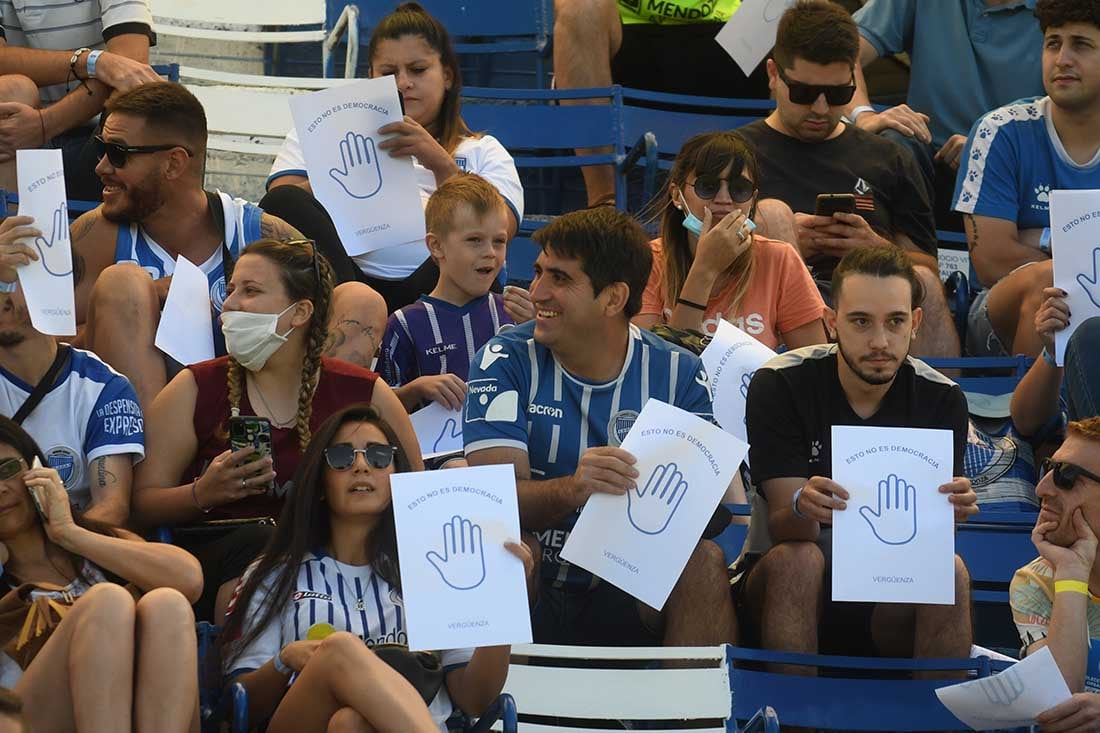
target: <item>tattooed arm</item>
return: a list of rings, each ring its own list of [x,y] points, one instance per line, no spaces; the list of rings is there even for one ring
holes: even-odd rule
[[[89,482],[91,489],[91,503],[85,514],[88,518],[105,523],[113,527],[124,527],[129,517],[132,480],[133,476],[133,461],[131,453],[99,457],[91,462]]]
[[[1030,262],[1047,260],[1050,256],[1038,248],[1041,230],[1019,230],[1015,222],[991,217],[968,214],[963,217],[973,267],[983,285],[990,286],[1019,266]]]
[[[86,322],[88,306],[94,284],[100,273],[114,262],[114,258],[118,227],[101,216],[98,208],[80,215],[70,226],[75,294],[76,318],[78,325]]]
[[[292,226],[283,220],[268,213],[264,213],[261,218],[260,228],[262,237],[284,241],[293,240],[306,239],[302,233]]]

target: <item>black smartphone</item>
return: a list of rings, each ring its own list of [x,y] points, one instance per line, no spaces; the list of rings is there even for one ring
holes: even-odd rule
[[[400,108],[403,117],[405,114],[405,103],[402,91],[398,91],[398,96]]]
[[[837,193],[833,194],[819,194],[816,198],[815,214],[819,216],[832,216],[835,212],[855,213],[855,195],[850,193]]]
[[[48,523],[48,517],[43,507],[42,501],[35,489],[28,487],[28,491],[35,506],[37,512],[43,523]],[[36,455],[33,459],[31,469],[37,469],[44,468],[39,458]]]
[[[245,462],[253,462],[272,456],[271,423],[267,418],[256,416],[238,416],[230,417],[228,427],[231,450],[237,451],[247,447],[253,447],[255,452],[247,458]]]

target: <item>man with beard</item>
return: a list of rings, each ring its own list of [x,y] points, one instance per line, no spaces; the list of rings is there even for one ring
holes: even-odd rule
[[[1016,572],[1010,587],[1010,604],[1023,644],[1021,656],[1049,647],[1073,696],[1069,700],[1039,715],[1037,721],[1045,731],[1096,730],[1100,722],[1100,607],[1100,598],[1093,591],[1100,591],[1100,564],[1097,557],[1097,530],[1100,526],[1100,418],[1094,417],[1069,424],[1065,443],[1043,464],[1043,475],[1035,490],[1043,503],[1031,538],[1040,556]]]
[[[910,152],[894,142],[843,122],[842,115],[856,91],[854,71],[860,47],[858,28],[850,15],[836,4],[822,0],[800,0],[780,17],[773,57],[767,61],[767,70],[777,109],[766,118],[737,129],[754,150],[760,169],[760,199],[778,199],[795,211],[796,235],[793,239],[828,301],[827,284],[838,259],[857,248],[893,245],[910,253],[924,290],[925,325],[913,349],[921,356],[959,357],[959,344],[939,276],[936,235],[930,193]],[[853,194],[854,212],[841,211],[825,216],[816,215],[816,200],[819,194]]]
[[[225,257],[233,261],[248,243],[263,238],[286,240],[303,238],[294,228],[250,203],[221,192],[211,193],[202,188],[207,133],[205,113],[199,101],[180,84],[162,82],[140,86],[111,100],[97,143],[99,160],[96,171],[104,184],[104,204],[78,218],[71,227],[77,318],[84,344],[132,380],[142,404],[147,406],[167,381],[168,366],[153,342],[177,257],[183,256],[203,270],[209,282],[211,304],[216,317],[226,296]],[[369,367],[386,320],[385,304],[375,291],[358,282],[340,285],[334,292],[327,355]],[[216,354],[226,353],[217,318],[213,328]]]
[[[949,605],[834,603],[829,600],[832,512],[846,511],[847,490],[831,480],[831,428],[835,425],[951,429],[954,435],[954,480],[938,488],[954,509],[956,522],[977,512],[975,492],[962,474],[968,424],[966,398],[958,386],[908,353],[922,322],[920,283],[908,255],[896,247],[858,248],[844,257],[834,271],[832,282],[835,307],[825,318],[836,344],[805,347],[775,357],[756,372],[748,392],[746,413],[752,475],[756,488],[747,551],[734,570],[733,588],[743,642],[774,650],[909,657],[967,657],[972,639],[968,572],[959,557],[955,561],[955,604]]]
[[[1035,10],[1043,33],[1042,74],[1047,97],[1026,99],[994,110],[982,117],[971,131],[956,184],[955,209],[963,214],[973,268],[984,285],[993,286],[982,292],[970,307],[967,351],[976,356],[1012,354],[1039,355],[1045,343],[1033,319],[1047,297],[1043,290],[1053,286],[1049,200],[1051,190],[1100,189],[1100,0],[1038,0]]]
[[[144,458],[144,425],[142,411],[130,382],[90,352],[63,345],[34,329],[13,264],[35,253],[19,239],[40,236],[27,216],[12,216],[0,223],[0,413],[21,423],[41,447],[49,465],[57,470],[74,506],[88,517],[113,526],[123,526],[129,516],[133,465]]]

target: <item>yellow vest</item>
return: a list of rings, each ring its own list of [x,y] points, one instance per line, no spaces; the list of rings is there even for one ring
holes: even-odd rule
[[[728,20],[740,4],[741,0],[618,0],[618,7],[623,24],[674,24],[678,25],[705,22],[724,22]]]

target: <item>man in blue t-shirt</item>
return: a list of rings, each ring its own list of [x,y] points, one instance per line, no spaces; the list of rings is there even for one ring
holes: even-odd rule
[[[1035,11],[1044,35],[1042,67],[1046,97],[1021,100],[986,114],[974,126],[968,140],[956,185],[955,209],[963,214],[973,267],[983,286],[993,286],[979,295],[971,307],[967,343],[971,355],[1024,354],[1037,357],[1043,346],[1033,321],[1043,298],[1043,289],[1054,285],[1050,247],[1049,194],[1054,189],[1100,189],[1100,0],[1038,0]]]
[[[541,547],[541,583],[533,617],[535,640],[540,643],[614,645],[651,644],[662,640],[669,645],[704,645],[735,641],[736,629],[723,553],[713,542],[700,541],[661,614],[558,556],[588,497],[595,493],[624,494],[637,478],[632,455],[618,447],[650,396],[711,420],[712,409],[708,378],[699,358],[629,323],[638,310],[653,260],[645,232],[635,221],[607,206],[564,215],[534,235],[541,247],[530,292],[537,316],[532,321],[492,338],[476,355],[470,368],[464,417],[465,452],[470,465],[510,463],[516,467],[522,528],[536,533]]]

